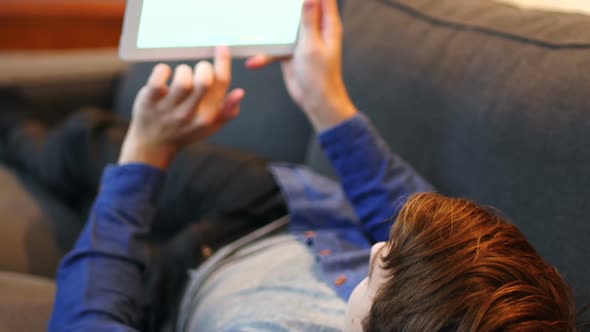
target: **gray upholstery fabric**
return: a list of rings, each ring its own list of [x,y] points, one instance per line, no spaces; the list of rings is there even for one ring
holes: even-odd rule
[[[24,181],[18,177],[10,170],[0,166],[0,182],[2,186],[0,193],[0,242],[2,246],[0,253],[0,270],[31,274],[53,278],[60,260],[63,255],[74,242],[83,224],[80,220],[53,198],[51,194],[37,187],[28,181]],[[62,232],[58,235],[56,231],[58,223]]]
[[[20,274],[4,272],[0,272],[0,314],[0,332],[34,332],[47,331],[47,326],[51,313],[56,290],[53,282],[49,280]]]
[[[211,141],[215,143],[256,153],[268,159],[296,162],[300,163],[304,161],[309,137],[311,131],[306,119],[296,106],[292,102],[285,90],[279,66],[275,65],[263,70],[254,72],[245,69],[243,60],[234,60],[233,69],[233,86],[245,88],[247,94],[242,109],[242,115],[220,131]],[[130,115],[136,93],[146,81],[155,63],[143,63],[132,66],[129,74],[122,82],[116,101],[116,111],[120,114]],[[193,64],[195,60],[189,60],[170,64],[174,65],[181,63]]]
[[[590,302],[590,169],[590,69],[590,16],[549,13],[521,10],[487,1],[459,0],[348,0],[345,12],[345,75],[353,98],[361,109],[366,111],[392,147],[410,162],[443,193],[467,197],[499,208],[518,225],[543,255],[561,271],[573,285],[580,304]],[[316,145],[310,154],[308,162],[324,172],[328,170]]]

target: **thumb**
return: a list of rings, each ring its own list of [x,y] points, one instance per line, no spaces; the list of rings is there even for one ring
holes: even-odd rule
[[[321,39],[321,9],[319,0],[305,0],[303,5],[300,32],[300,40],[305,41],[319,42]]]
[[[238,116],[240,112],[240,108],[241,104],[244,99],[245,95],[245,91],[242,89],[236,89],[229,93],[224,102],[220,116],[223,122],[225,122],[234,118]]]
[[[202,139],[210,136],[214,134],[227,124],[227,123],[235,118],[239,115],[240,111],[240,107],[245,95],[245,91],[242,89],[235,89],[227,96],[222,107],[221,111],[215,121],[208,126],[204,127],[199,135]]]

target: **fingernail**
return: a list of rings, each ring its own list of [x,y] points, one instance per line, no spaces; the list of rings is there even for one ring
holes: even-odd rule
[[[259,68],[261,64],[259,60],[254,58],[247,60],[245,66],[250,69],[255,69]]]
[[[217,51],[218,55],[223,56],[225,56],[229,54],[229,47],[227,46],[219,46],[218,48],[217,46]]]
[[[304,8],[306,11],[310,11],[314,10],[316,5],[316,1],[314,0],[306,0],[304,4]]]

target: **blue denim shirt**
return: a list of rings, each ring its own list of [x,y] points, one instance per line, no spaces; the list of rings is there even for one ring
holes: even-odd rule
[[[316,254],[326,282],[333,287],[342,298],[347,300],[358,283],[367,276],[371,244],[388,240],[390,227],[399,210],[411,194],[433,190],[432,186],[419,176],[408,164],[392,153],[364,115],[358,115],[352,119],[319,135],[320,142],[328,158],[338,173],[339,183],[315,174],[305,167],[287,164],[273,164],[271,170],[282,189],[289,209],[291,221],[290,230]],[[164,175],[161,171],[145,165],[108,166],[103,176],[102,187],[96,200],[85,228],[72,251],[64,258],[57,276],[58,289],[49,331],[135,331],[140,319],[142,303],[142,280],[148,260],[146,237],[149,232]]]

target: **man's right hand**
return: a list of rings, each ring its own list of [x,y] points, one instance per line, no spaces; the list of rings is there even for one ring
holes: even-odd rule
[[[321,132],[331,128],[355,116],[358,112],[350,99],[344,83],[342,72],[342,49],[343,29],[338,7],[337,0],[304,0],[303,10],[298,42],[293,57],[280,58],[258,55],[251,58],[246,62],[246,66],[251,69],[259,69],[277,61],[281,61],[285,83],[292,98],[304,111],[310,120],[316,131]]]

